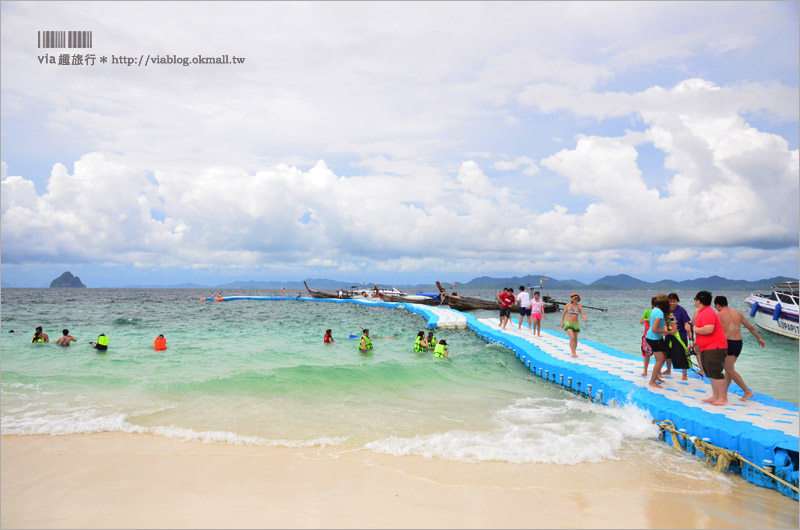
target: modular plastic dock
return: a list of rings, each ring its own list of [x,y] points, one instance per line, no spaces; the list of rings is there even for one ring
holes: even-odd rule
[[[679,375],[665,376],[666,383],[663,388],[655,389],[648,386],[649,379],[640,375],[641,359],[600,344],[583,340],[578,343],[577,358],[570,357],[569,340],[565,334],[542,329],[542,337],[534,337],[528,328],[519,332],[511,321],[505,331],[499,328],[497,318],[483,319],[442,306],[382,302],[365,299],[319,299],[300,297],[224,297],[222,301],[245,300],[288,300],[347,303],[394,308],[402,307],[427,319],[427,327],[450,328],[471,328],[483,340],[507,347],[535,375],[598,403],[607,405],[632,404],[647,411],[659,422],[669,420],[681,432],[737,454],[755,465],[736,461],[730,467],[752,483],[775,490],[798,501],[797,489],[800,476],[798,458],[800,450],[800,415],[798,406],[757,393],[745,403],[737,400],[742,391],[732,384],[727,406],[713,406],[701,401],[711,393],[709,381],[691,372],[687,381],[682,381]],[[768,469],[776,476],[795,487],[787,486],[764,474],[754,465]],[[681,436],[678,441],[684,449],[706,458]],[[664,436],[666,443],[672,443],[672,436]]]

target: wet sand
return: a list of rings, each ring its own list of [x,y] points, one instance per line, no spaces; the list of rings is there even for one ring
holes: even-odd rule
[[[694,478],[681,471],[656,473],[640,461],[619,460],[568,466],[497,463],[461,463],[417,457],[396,457],[360,451],[332,457],[326,449],[273,448],[180,442],[153,435],[107,433],[63,436],[3,436],[0,454],[2,460],[0,522],[3,528],[799,528],[798,503],[771,490],[758,488],[731,474],[724,479],[708,478],[704,469]]]

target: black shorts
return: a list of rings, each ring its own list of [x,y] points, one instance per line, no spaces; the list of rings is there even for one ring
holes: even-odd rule
[[[659,352],[666,353],[668,350],[667,345],[663,338],[661,339],[654,340],[647,338],[645,339],[650,346],[652,352]]]
[[[531,314],[531,308],[526,308],[522,307],[524,308],[520,308],[520,316],[524,317],[525,316],[530,316]]]
[[[727,342],[728,347],[728,351],[727,356],[734,356],[738,358],[743,348],[743,344],[742,340],[732,340],[728,339]]]
[[[510,318],[511,314],[511,308],[509,307],[507,308],[501,308],[500,311],[500,318],[501,318],[505,317]]]

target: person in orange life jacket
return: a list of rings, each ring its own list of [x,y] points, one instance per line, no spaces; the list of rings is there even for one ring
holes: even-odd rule
[[[332,336],[332,330],[328,328],[325,332],[324,339],[323,338],[324,343],[332,343],[335,341],[334,340]]]
[[[157,351],[163,351],[167,349],[166,340],[166,339],[163,334],[160,334],[154,341],[154,349]]]

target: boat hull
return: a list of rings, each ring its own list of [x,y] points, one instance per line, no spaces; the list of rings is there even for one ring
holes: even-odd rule
[[[768,331],[795,339],[800,339],[800,324],[798,321],[798,312],[785,309],[778,303],[774,301],[760,297],[749,297],[747,302],[751,309],[750,315],[756,325]]]

